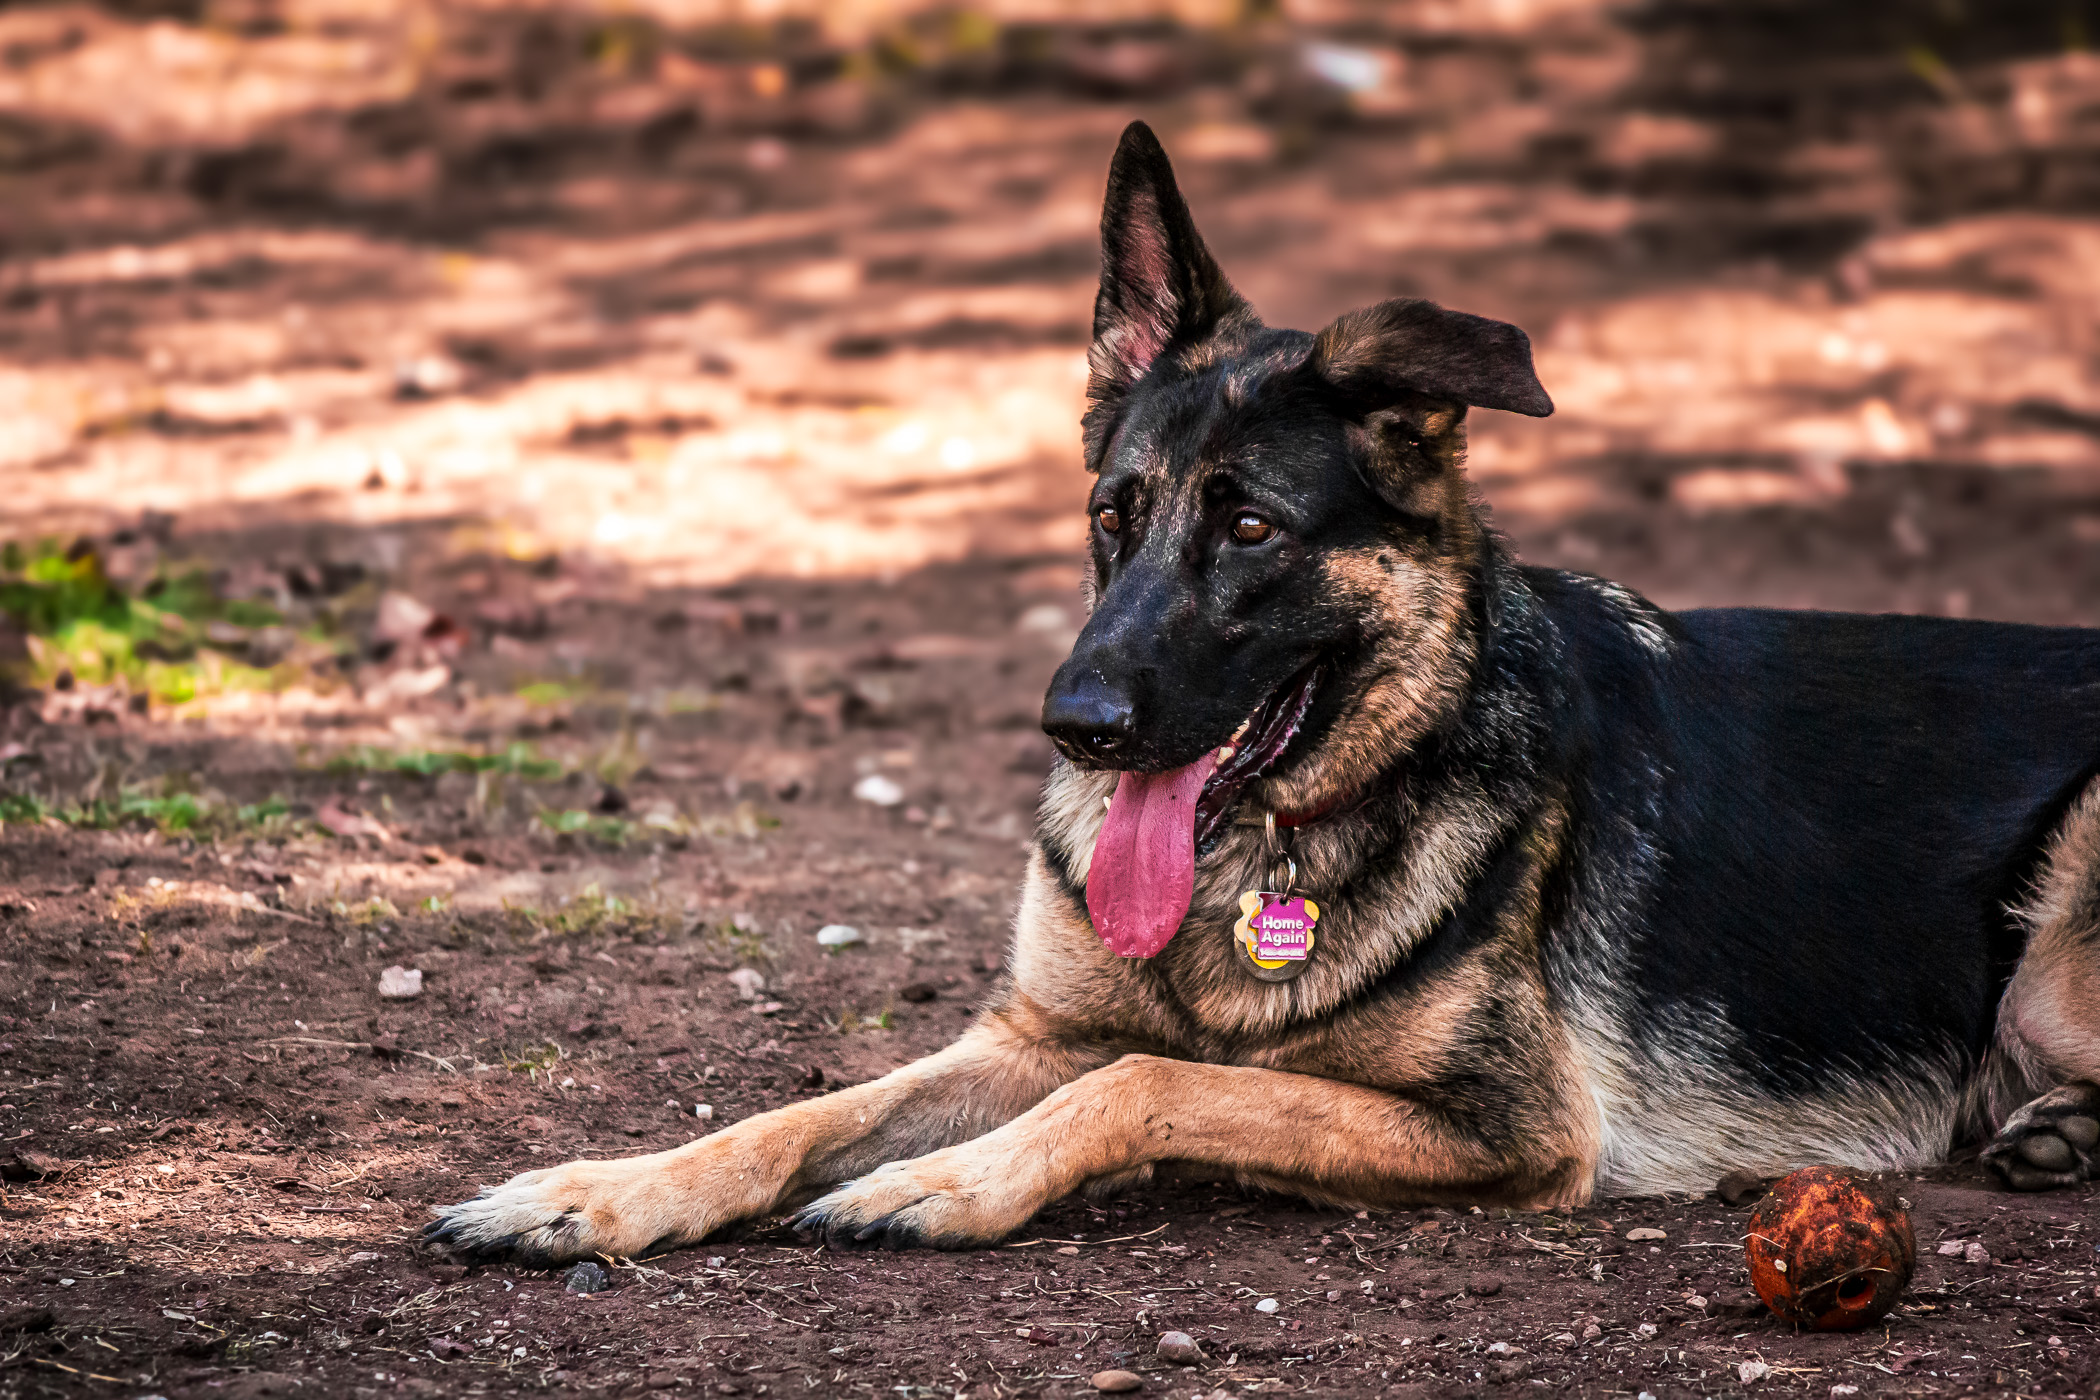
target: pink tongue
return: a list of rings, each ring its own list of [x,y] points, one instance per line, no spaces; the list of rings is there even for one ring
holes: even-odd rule
[[[1127,957],[1153,957],[1174,935],[1188,911],[1193,891],[1196,806],[1204,784],[1217,765],[1214,755],[1208,754],[1185,768],[1157,774],[1124,773],[1095,841],[1087,887],[1087,906],[1096,931],[1113,953]]]

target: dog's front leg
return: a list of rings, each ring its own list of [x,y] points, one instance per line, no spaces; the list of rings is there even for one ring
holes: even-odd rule
[[[983,1136],[911,1161],[890,1163],[806,1206],[794,1224],[837,1241],[961,1247],[994,1241],[1016,1230],[1041,1208],[1089,1182],[1171,1160],[1230,1170],[1246,1179],[1327,1199],[1375,1206],[1474,1201],[1533,1206],[1585,1200],[1590,1188],[1588,1154],[1573,1146],[1580,1133],[1541,1132],[1539,1144],[1516,1161],[1464,1136],[1402,1096],[1370,1087],[1296,1073],[1131,1055],[1057,1090],[1026,1114]]]
[[[873,1082],[762,1114],[673,1150],[633,1158],[575,1162],[525,1173],[440,1212],[425,1235],[469,1253],[543,1265],[596,1255],[631,1256],[700,1240],[724,1225],[784,1208],[878,1165],[972,1138],[1024,1111],[1052,1090],[1113,1058],[1113,1052],[1059,1038],[1022,998],[990,1012],[957,1043]]]

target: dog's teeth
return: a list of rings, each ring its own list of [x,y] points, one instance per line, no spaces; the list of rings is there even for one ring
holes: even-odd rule
[[[1232,742],[1236,743],[1246,735],[1252,720],[1243,720],[1231,737]]]
[[[1104,811],[1112,809],[1112,796],[1108,795],[1104,795],[1103,799]]]
[[[1218,749],[1216,755],[1217,762],[1221,765],[1229,761],[1237,751],[1232,744],[1228,744]]]

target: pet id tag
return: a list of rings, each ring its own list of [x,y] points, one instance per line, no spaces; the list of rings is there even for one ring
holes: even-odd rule
[[[1260,981],[1279,982],[1295,979],[1306,970],[1316,941],[1315,929],[1321,912],[1315,902],[1300,896],[1262,891],[1247,891],[1240,896],[1241,917],[1233,927],[1240,965]]]
[[[1241,916],[1234,926],[1236,954],[1242,968],[1261,981],[1280,982],[1296,979],[1307,969],[1316,940],[1315,929],[1321,912],[1315,902],[1296,893],[1298,867],[1290,852],[1294,833],[1288,830],[1279,834],[1273,811],[1265,817],[1265,845],[1279,867],[1273,871],[1282,892],[1254,890],[1243,893],[1239,901]]]

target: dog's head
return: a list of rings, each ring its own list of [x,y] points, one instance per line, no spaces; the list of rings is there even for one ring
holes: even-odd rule
[[[1393,300],[1345,315],[1317,334],[1265,327],[1228,282],[1198,235],[1164,152],[1149,129],[1137,122],[1125,132],[1109,173],[1084,440],[1089,471],[1093,614],[1046,694],[1042,726],[1071,761],[1128,773],[1117,795],[1132,822],[1154,828],[1181,803],[1200,809],[1196,840],[1250,782],[1265,780],[1269,806],[1305,810],[1343,799],[1428,726],[1463,676],[1465,597],[1484,539],[1459,469],[1469,405],[1550,414],[1521,329],[1414,300]]]

